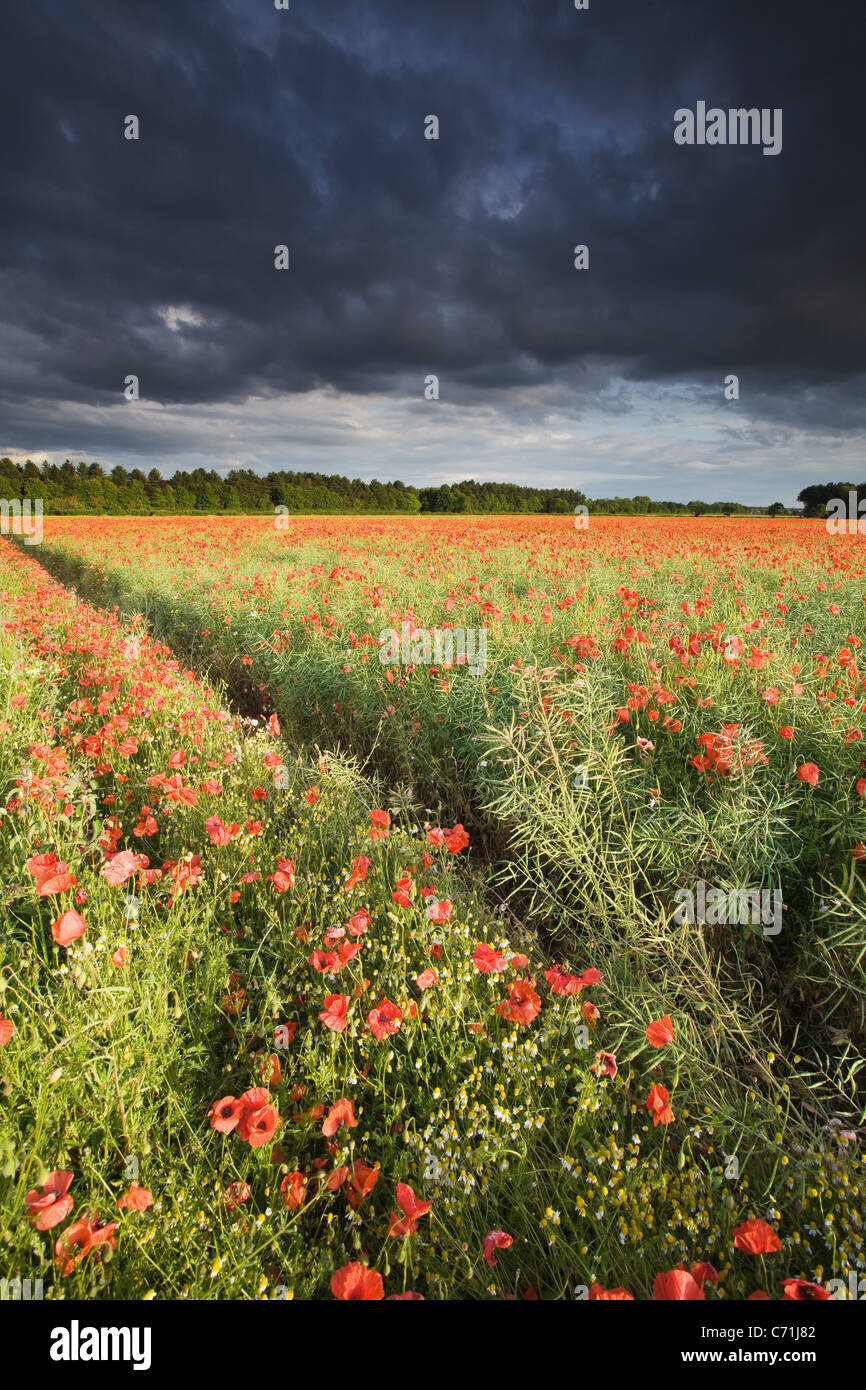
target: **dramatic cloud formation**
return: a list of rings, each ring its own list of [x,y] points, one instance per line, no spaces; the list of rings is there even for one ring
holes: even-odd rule
[[[0,451],[15,458],[96,459],[109,466],[302,468],[420,482],[497,477],[582,487],[592,495],[641,493],[683,499],[698,495],[790,503],[804,482],[863,473],[866,279],[860,97],[862,53],[857,17],[773,0],[708,5],[689,0],[595,0],[582,12],[568,0],[440,0],[432,7],[387,0],[301,4],[280,12],[267,0],[163,0],[34,4],[7,14],[0,110],[5,136],[0,273]],[[782,152],[768,158],[759,146],[676,145],[674,111],[707,107],[783,110]],[[127,375],[139,377],[140,401],[123,399]],[[740,400],[724,400],[724,379],[739,376]],[[274,247],[288,246],[290,269],[275,270]],[[424,381],[438,375],[440,400],[424,400]],[[589,247],[589,270],[574,269],[576,245]],[[439,140],[424,139],[427,116],[438,116]],[[139,118],[139,139],[123,138],[128,115]]]

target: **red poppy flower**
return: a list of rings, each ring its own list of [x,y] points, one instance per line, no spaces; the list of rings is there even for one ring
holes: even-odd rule
[[[295,1209],[304,1204],[306,1189],[306,1180],[300,1171],[296,1170],[284,1176],[280,1186],[284,1205],[290,1209]]]
[[[236,1129],[243,1117],[244,1107],[240,1101],[231,1096],[227,1096],[214,1103],[208,1113],[211,1120],[211,1127],[222,1133],[229,1133]]]
[[[426,910],[426,917],[431,921],[438,924],[450,921],[452,916],[452,905],[450,901],[444,900],[432,903]]]
[[[36,890],[39,897],[56,895],[75,885],[76,881],[72,875],[68,873],[67,864],[59,860],[53,852],[30,857],[27,862],[27,867],[37,880]]]
[[[497,1012],[503,1017],[522,1025],[528,1025],[537,1015],[541,1006],[540,998],[533,988],[530,982],[525,980],[518,980],[510,985],[508,999],[497,1006]]]
[[[634,1296],[622,1287],[616,1287],[605,1291],[598,1283],[593,1283],[590,1289],[589,1296],[589,1301],[634,1301]]]
[[[495,950],[485,942],[479,942],[474,949],[472,960],[476,969],[485,974],[503,971],[507,969],[507,963],[503,952]]]
[[[782,1281],[783,1295],[783,1301],[823,1301],[830,1300],[832,1296],[828,1290],[820,1285],[815,1283],[796,1278],[790,1278]]]
[[[417,1228],[417,1220],[429,1212],[433,1205],[432,1201],[423,1202],[418,1199],[411,1186],[398,1181],[396,1189],[398,1204],[404,1214],[402,1220],[392,1211],[390,1219],[389,1234],[393,1237],[402,1237],[414,1233]]]
[[[357,884],[366,880],[366,876],[372,861],[365,856],[361,855],[354,858],[352,862],[352,870],[350,875],[343,887],[345,891],[351,891]]]
[[[340,968],[340,960],[338,954],[333,951],[314,950],[308,958],[309,964],[320,973],[335,974]]]
[[[377,1040],[381,1041],[387,1036],[397,1033],[401,1027],[403,1016],[401,1010],[392,1002],[383,998],[379,1003],[367,1016],[367,1023]]]
[[[431,967],[415,976],[415,983],[419,990],[425,990],[436,984],[438,980],[438,973]]]
[[[338,947],[337,953],[341,968],[357,956],[362,947],[362,943],[358,942],[353,943],[347,942],[342,942]]]
[[[653,1286],[653,1296],[656,1301],[696,1301],[705,1299],[703,1288],[689,1271],[682,1269],[675,1269],[656,1275]]]
[[[374,842],[380,839],[387,838],[388,830],[391,824],[391,817],[386,811],[380,810],[375,810],[370,813],[370,820],[371,824],[369,832],[369,839]]]
[[[119,1198],[116,1204],[119,1209],[126,1208],[132,1210],[143,1211],[153,1204],[154,1199],[151,1192],[136,1181],[132,1181],[128,1192]]]
[[[456,854],[468,846],[470,842],[470,838],[462,823],[458,823],[444,836],[444,844],[451,854]]]
[[[409,875],[405,875],[398,880],[396,889],[391,894],[392,900],[399,906],[406,908],[412,907],[412,897],[415,887],[414,881]]]
[[[101,870],[101,875],[110,886],[119,886],[136,873],[139,867],[139,860],[137,855],[129,851],[123,851],[116,854],[104,864]]]
[[[513,1236],[501,1230],[493,1230],[488,1232],[484,1239],[483,1259],[491,1266],[495,1266],[498,1262],[493,1252],[497,1249],[508,1249],[513,1243]]]
[[[660,1123],[665,1125],[672,1122],[675,1117],[669,1102],[669,1094],[666,1088],[658,1083],[651,1088],[644,1107],[653,1114],[654,1127]]]
[[[756,1255],[760,1254],[775,1253],[781,1249],[781,1240],[771,1226],[761,1219],[749,1219],[736,1228],[733,1233],[735,1247],[748,1253]]]
[[[15,1032],[15,1025],[11,1020],[0,1018],[0,1046],[4,1046],[8,1044]]]
[[[357,1207],[376,1185],[379,1175],[379,1163],[371,1168],[365,1165],[360,1159],[355,1159],[353,1166],[352,1175],[349,1188],[347,1192],[347,1199],[353,1207]]]
[[[238,1127],[238,1136],[255,1148],[262,1147],[272,1139],[280,1122],[280,1117],[275,1107],[268,1103],[256,1108],[245,1108],[243,1116]]]
[[[61,1277],[68,1277],[79,1263],[99,1244],[108,1243],[112,1249],[116,1249],[116,1241],[114,1233],[117,1223],[98,1222],[98,1213],[95,1211],[85,1215],[62,1233],[55,1245],[55,1262],[61,1267]]]
[[[584,985],[580,977],[568,973],[562,970],[558,966],[554,966],[544,972],[544,976],[550,986],[553,993],[566,996],[579,994]]]
[[[595,1061],[591,1069],[598,1076],[606,1075],[612,1079],[615,1079],[618,1070],[615,1055],[601,1051],[595,1054]]]
[[[381,1275],[359,1262],[352,1262],[337,1270],[332,1277],[331,1282],[332,1293],[336,1299],[344,1301],[371,1301],[384,1299],[384,1287]]]
[[[336,1032],[342,1031],[348,1026],[347,1011],[350,1002],[349,997],[338,994],[329,994],[324,1001],[324,1010],[317,1015],[327,1028]]]
[[[247,1201],[251,1195],[251,1191],[247,1183],[237,1181],[229,1185],[223,1195],[223,1201],[225,1206],[229,1211],[237,1209],[242,1203]]]
[[[70,1214],[74,1206],[74,1199],[67,1194],[74,1177],[73,1172],[66,1170],[57,1170],[51,1172],[40,1190],[33,1189],[24,1196],[31,1224],[38,1230],[48,1230],[60,1223]]]
[[[344,1166],[340,1166],[331,1171],[325,1181],[325,1186],[328,1191],[336,1192],[343,1183],[348,1175],[349,1171],[348,1167]]]
[[[328,1138],[332,1137],[343,1123],[350,1127],[357,1127],[357,1121],[354,1114],[354,1101],[342,1098],[330,1107],[322,1126],[322,1134]]]
[[[116,949],[111,956],[111,961],[114,966],[119,968],[126,965],[128,956],[127,948],[122,946]]]
[[[370,915],[367,911],[362,909],[351,917],[347,925],[347,930],[351,936],[359,936],[363,934],[372,923],[372,919]]]
[[[666,1015],[661,1019],[650,1023],[647,1028],[645,1036],[654,1048],[660,1048],[670,1043],[674,1036],[674,1030],[670,1017]]]
[[[278,859],[277,868],[274,874],[269,876],[276,892],[284,892],[294,887],[295,880],[294,865],[292,859]]]
[[[808,761],[797,768],[797,775],[800,780],[813,787],[818,785],[820,774],[818,766]]]
[[[51,928],[51,934],[57,944],[66,947],[85,934],[86,928],[86,921],[73,909],[67,909],[53,924]]]

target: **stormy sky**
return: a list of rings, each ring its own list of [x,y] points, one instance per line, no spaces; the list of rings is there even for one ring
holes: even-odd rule
[[[866,195],[863,176],[863,22],[853,4],[664,0],[530,0],[291,0],[287,11],[268,0],[30,0],[1,14],[0,452],[19,460],[98,460],[106,467],[305,469],[426,484],[472,477],[580,487],[588,494],[790,502],[807,482],[866,477]],[[782,110],[782,152],[765,156],[760,145],[677,145],[674,112],[707,107]],[[575,270],[575,245],[589,246],[589,269]],[[275,269],[275,246],[289,247],[289,270]],[[739,400],[725,400],[725,377],[739,377]],[[140,400],[124,398],[127,376],[139,377]],[[438,376],[439,400],[425,400],[425,378]],[[425,139],[425,119],[438,117],[439,139]],[[139,139],[125,139],[128,115],[138,117]]]

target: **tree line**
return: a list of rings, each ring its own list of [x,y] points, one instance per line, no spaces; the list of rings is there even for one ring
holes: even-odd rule
[[[646,495],[592,499],[576,488],[542,488],[508,482],[478,482],[474,480],[419,488],[399,482],[368,481],[312,472],[283,471],[258,474],[248,469],[235,469],[222,476],[213,470],[178,471],[166,478],[155,468],[148,472],[116,466],[107,472],[98,462],[21,464],[4,457],[0,461],[0,495],[8,499],[42,499],[45,512],[57,515],[130,515],[212,513],[246,514],[272,512],[275,507],[286,507],[290,513],[357,514],[417,513],[492,514],[572,514],[577,506],[586,506],[590,512],[628,515],[783,514],[788,510],[780,503],[758,508],[735,502],[655,501]],[[801,491],[800,500],[814,488]]]

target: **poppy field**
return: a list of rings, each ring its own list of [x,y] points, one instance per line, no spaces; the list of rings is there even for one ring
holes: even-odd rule
[[[0,1277],[42,1281],[46,1299],[453,1299],[816,1300],[859,1297],[866,1289],[863,1053],[866,1004],[866,542],[803,520],[595,518],[582,530],[567,517],[47,517],[39,547],[0,540]]]

